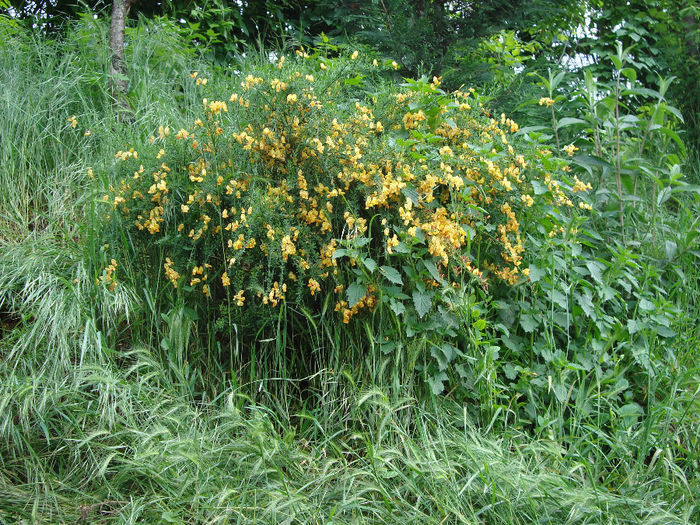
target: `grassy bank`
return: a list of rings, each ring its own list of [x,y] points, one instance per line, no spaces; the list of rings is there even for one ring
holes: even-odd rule
[[[277,101],[253,84],[245,94],[255,111],[234,113],[232,95],[249,74],[267,86],[278,74],[314,84],[320,115],[308,125],[315,132],[331,126],[334,118],[352,120],[358,106],[377,113],[365,134],[377,143],[358,143],[368,159],[388,152],[420,166],[416,152],[430,160],[443,144],[436,129],[416,127],[415,135],[377,132],[376,120],[404,125],[403,113],[392,114],[397,99],[412,97],[427,115],[457,110],[435,80],[409,83],[394,78],[391,61],[316,52],[311,58],[295,57],[292,50],[287,65],[252,55],[227,71],[201,60],[170,23],[143,21],[128,33],[132,120],[127,126],[116,122],[107,90],[105,26],[88,18],[57,42],[17,31],[0,43],[0,523],[695,523],[699,519],[698,167],[667,132],[657,137],[640,124],[638,133],[625,129],[640,172],[652,175],[628,180],[624,232],[619,229],[614,156],[620,152],[619,126],[601,116],[599,141],[608,166],[581,156],[574,173],[592,184],[572,211],[558,205],[547,173],[559,173],[568,193],[568,155],[555,152],[554,134],[590,154],[585,130],[554,124],[555,133],[514,131],[507,138],[528,161],[517,202],[507,200],[505,185],[470,181],[492,199],[513,203],[525,243],[522,267],[530,266],[530,279],[495,278],[506,266],[500,264],[501,243],[486,213],[471,223],[474,231],[462,248],[487,281],[455,276],[420,242],[411,244],[401,220],[382,243],[347,237],[347,219],[338,203],[328,221],[347,242],[333,254],[344,289],[339,293],[311,273],[274,310],[261,301],[290,261],[257,276],[261,298],[251,285],[238,308],[221,270],[231,254],[198,244],[176,227],[189,220],[182,208],[202,171],[191,145],[173,141],[179,127],[204,136],[201,98],[227,100],[227,137],[244,130],[264,144],[266,125],[297,100],[286,93]],[[142,162],[154,170],[166,159],[173,170],[199,165],[195,178],[167,179],[171,206],[155,236],[139,231],[114,199]],[[245,183],[261,211],[258,244],[284,207],[271,207],[268,188],[287,188],[287,173],[274,164],[259,164],[232,140],[230,159],[257,176]],[[489,161],[506,169],[509,149],[496,143],[470,144],[477,170]],[[194,268],[211,262],[210,295],[191,282]],[[240,280],[273,266],[256,251],[249,268],[239,267]],[[399,218],[399,201],[367,220],[369,233],[381,220]],[[469,96],[471,131],[492,125]],[[329,154],[314,172],[336,175],[340,161]],[[134,146],[142,154],[133,167],[114,159]],[[426,233],[435,209],[416,197]],[[479,200],[480,207],[508,221],[508,214]],[[163,271],[167,256],[185,277]],[[375,287],[377,304],[363,312]],[[385,253],[403,242],[409,252]],[[322,234],[299,229],[316,243]],[[484,253],[501,266],[487,269]],[[170,126],[172,135],[159,137],[159,127]],[[435,162],[451,162],[443,149]],[[279,243],[283,229],[266,238]]]

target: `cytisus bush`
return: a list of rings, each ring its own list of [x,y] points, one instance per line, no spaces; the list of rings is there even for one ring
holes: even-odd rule
[[[314,312],[330,304],[344,324],[357,318],[374,319],[378,308],[398,322],[372,325],[379,341],[418,334],[451,342],[432,352],[433,390],[442,390],[448,365],[463,353],[454,328],[464,320],[458,313],[475,288],[485,292],[492,283],[511,285],[529,278],[527,232],[530,216],[550,217],[550,230],[534,234],[572,237],[560,217],[575,215],[588,206],[573,195],[588,188],[581,180],[568,178],[567,167],[545,150],[509,144],[519,125],[505,116],[491,117],[471,90],[444,93],[437,78],[390,85],[368,80],[379,75],[384,66],[351,56],[328,59],[299,52],[296,58],[266,63],[241,77],[225,96],[194,71],[190,77],[203,89],[202,116],[190,123],[164,123],[145,145],[116,153],[119,181],[104,197],[115,232],[129,240],[112,246],[131,246],[142,274],[167,279],[173,295],[201,311],[225,313],[240,327],[255,328],[285,303]],[[110,282],[119,279],[118,266],[109,272]],[[473,308],[468,317],[480,316]]]

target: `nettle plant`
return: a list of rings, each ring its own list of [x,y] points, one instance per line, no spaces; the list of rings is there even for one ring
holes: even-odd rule
[[[255,328],[283,313],[336,311],[340,323],[365,322],[386,354],[409,341],[422,341],[426,350],[421,365],[434,392],[441,392],[450,378],[457,384],[474,379],[467,366],[486,329],[484,300],[492,283],[508,287],[528,278],[527,250],[524,227],[537,215],[579,214],[574,194],[587,187],[532,146],[520,153],[508,142],[519,126],[506,117],[492,118],[471,91],[443,92],[438,78],[387,84],[369,80],[393,64],[363,61],[357,53],[332,59],[299,51],[296,57],[263,64],[241,78],[224,96],[194,72],[191,80],[203,86],[202,116],[190,124],[163,126],[141,149],[117,152],[118,181],[104,197],[114,231],[129,240],[112,246],[131,246],[141,277],[167,279],[172,300],[184,301],[212,321],[224,319],[222,337],[236,324],[238,332],[258,333]]]
[[[679,112],[664,99],[670,80],[659,79],[658,91],[640,86],[628,50],[619,49],[608,57],[613,66],[612,83],[597,82],[588,70],[579,78],[568,72],[553,72],[540,79],[544,97],[531,102],[542,107],[543,119],[552,125],[526,130],[526,138],[541,148],[549,147],[553,154],[542,162],[547,170],[567,157],[573,174],[593,185],[580,205],[590,210],[587,218],[555,213],[536,216],[534,229],[542,234],[531,236],[530,280],[504,301],[498,301],[501,334],[497,339],[508,352],[508,363],[503,369],[509,390],[519,392],[528,418],[542,429],[565,422],[563,415],[572,404],[579,419],[593,418],[611,428],[626,430],[637,423],[653,393],[648,390],[660,363],[673,365],[674,324],[680,315],[667,294],[678,277],[674,271],[676,257],[697,243],[697,230],[668,238],[663,222],[677,220],[660,208],[684,206],[676,197],[682,192],[698,190],[684,183],[678,165],[686,151],[678,133]],[[532,183],[535,193],[546,197],[550,189],[537,181]],[[550,236],[557,227],[563,235]]]

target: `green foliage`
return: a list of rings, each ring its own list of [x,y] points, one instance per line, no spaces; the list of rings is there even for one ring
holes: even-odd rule
[[[690,181],[697,177],[667,79],[649,85],[624,45],[607,56],[609,76],[558,71],[520,78],[504,69],[505,79],[542,84],[519,128],[505,117],[491,118],[477,92],[456,97],[435,79],[385,83],[394,68],[326,39],[310,57],[277,62],[284,52],[241,58],[234,73],[198,61],[190,39],[168,20],[141,20],[126,33],[134,125],[116,124],[104,83],[105,21],[86,16],[55,42],[13,28],[0,56],[2,80],[0,238],[0,522],[278,522],[696,523],[699,488],[698,250],[700,197]],[[247,219],[258,221],[252,237],[269,249],[232,254],[238,235],[224,228],[245,206]],[[275,308],[250,292],[240,308],[233,296],[252,281],[267,294],[284,276],[289,287]],[[331,230],[303,219],[298,165]],[[356,145],[366,166],[386,161],[370,177],[346,185],[336,175],[351,164]],[[402,173],[385,160],[411,167],[417,178],[387,197],[386,206],[366,207]],[[462,245],[445,247],[447,265],[432,239],[450,239],[426,226],[458,224],[464,233]],[[230,214],[219,234],[188,237],[223,208]],[[165,213],[154,234],[143,227],[159,193]],[[523,244],[519,266],[502,238],[502,226],[512,247]],[[347,155],[333,149],[325,137],[354,146]],[[344,194],[325,208],[332,181]],[[250,180],[239,198],[225,186]],[[285,234],[298,251],[283,258]],[[284,162],[276,154],[283,135],[288,146]],[[164,264],[181,274],[175,289]],[[208,272],[209,299],[197,281]],[[251,268],[227,267],[232,256]],[[347,128],[333,138],[333,119]],[[357,309],[345,325],[342,308]],[[204,199],[186,204],[196,189]],[[277,91],[271,82],[276,78],[288,87]],[[325,255],[331,266],[316,267]],[[337,246],[321,254],[332,238]]]
[[[409,81],[400,88],[369,82],[377,75],[378,61],[361,63],[356,52],[331,59],[298,51],[299,59],[264,63],[232,80],[243,89],[225,93],[227,101],[204,99],[202,116],[190,125],[161,126],[146,144],[116,152],[118,180],[103,198],[109,209],[113,262],[104,270],[103,283],[114,289],[118,264],[129,264],[130,286],[139,290],[147,282],[170,281],[161,297],[166,311],[181,301],[195,309],[208,325],[223,329],[214,335],[225,342],[234,323],[245,341],[279,336],[279,322],[304,311],[319,317],[331,306],[345,325],[357,316],[368,321],[375,343],[386,355],[418,342],[422,353],[419,364],[434,393],[441,393],[450,381],[467,379],[468,354],[479,349],[486,322],[473,294],[484,300],[490,281],[514,284],[527,275],[520,272],[528,249],[521,236],[520,215],[547,217],[576,209],[569,195],[586,187],[566,177],[563,168],[530,148],[523,156],[507,140],[519,127],[506,117],[491,119],[469,92],[443,92],[438,79]],[[192,73],[193,83],[216,96],[226,87]],[[467,338],[460,335],[459,326],[473,326]],[[537,192],[546,183],[552,191]]]

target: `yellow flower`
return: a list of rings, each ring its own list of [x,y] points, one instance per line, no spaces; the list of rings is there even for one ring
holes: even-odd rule
[[[307,286],[309,287],[311,295],[315,295],[316,292],[321,290],[320,284],[314,279],[310,278]]]
[[[76,127],[78,123],[75,115],[72,116],[68,118],[68,122],[70,123],[72,128],[74,128]]]
[[[351,57],[351,61],[352,60],[358,59],[357,58],[359,54],[357,50],[356,50],[352,53]]]
[[[580,149],[573,144],[569,144],[571,145],[564,146],[563,148],[566,153],[570,156],[573,156],[574,152],[579,150]]]
[[[540,106],[544,105],[547,107],[549,107],[554,104],[555,101],[551,98],[547,97],[542,97],[538,102]]]

